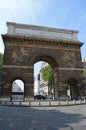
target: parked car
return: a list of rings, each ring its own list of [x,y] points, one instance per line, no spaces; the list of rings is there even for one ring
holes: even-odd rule
[[[34,100],[39,99],[46,99],[47,97],[43,95],[38,94],[40,95],[35,95],[34,98]]]
[[[47,96],[46,98],[49,100],[53,99],[53,97],[48,95]]]

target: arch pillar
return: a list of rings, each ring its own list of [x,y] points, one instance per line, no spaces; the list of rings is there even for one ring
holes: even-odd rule
[[[58,76],[58,68],[56,66],[53,70],[53,74],[54,82],[54,100],[58,100],[59,96],[58,91],[59,86],[58,79],[59,81]]]

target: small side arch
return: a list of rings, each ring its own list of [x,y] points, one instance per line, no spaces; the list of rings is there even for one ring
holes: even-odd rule
[[[71,99],[78,99],[79,96],[78,83],[76,79],[77,78],[69,78],[68,81],[68,91],[66,92],[69,92],[68,95],[70,98]]]
[[[11,101],[23,101],[24,99],[24,95],[25,91],[24,93],[25,88],[25,84],[23,80],[21,79],[23,78],[17,78],[19,77],[15,78],[12,80],[11,87]]]

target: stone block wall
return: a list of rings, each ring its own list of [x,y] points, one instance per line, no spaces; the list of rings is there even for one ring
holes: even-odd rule
[[[34,67],[33,69],[34,63],[35,63],[39,61],[43,61],[47,62],[52,66],[54,74],[54,82],[55,96],[57,100],[58,96],[65,95],[66,95],[67,88],[68,84],[67,83],[70,78],[73,78],[77,80],[77,84],[81,85],[82,87],[83,72],[80,49],[81,44],[82,43],[73,41],[74,42],[68,41],[61,41],[45,39],[41,39],[26,37],[27,38],[20,36],[22,37],[10,36],[4,35],[3,37],[5,45],[4,65],[3,66],[3,87],[2,96],[6,95],[7,96],[11,95],[12,85],[13,80],[17,79],[21,79],[24,83],[24,93],[25,97],[29,97],[33,96],[33,92],[34,76],[33,71],[34,73]]]

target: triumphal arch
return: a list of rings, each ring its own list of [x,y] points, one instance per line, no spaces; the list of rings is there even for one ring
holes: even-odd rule
[[[82,84],[83,76],[83,71],[81,57],[80,47],[81,47],[83,43],[78,40],[78,31],[72,30],[59,29],[55,28],[46,27],[30,25],[26,25],[14,23],[7,22],[7,34],[3,35],[2,36],[5,47],[4,59],[3,64],[2,88],[2,97],[11,97],[12,91],[12,82],[17,79],[21,79],[24,83],[24,96],[25,98],[29,98],[33,96],[34,74],[33,76],[34,68],[34,64],[39,61],[43,61],[47,62],[52,66],[54,83],[53,82],[54,90],[54,100],[58,100],[59,97],[63,97],[67,96],[67,91],[70,87],[71,98],[76,98],[81,95],[82,95],[83,89],[84,89]]]

